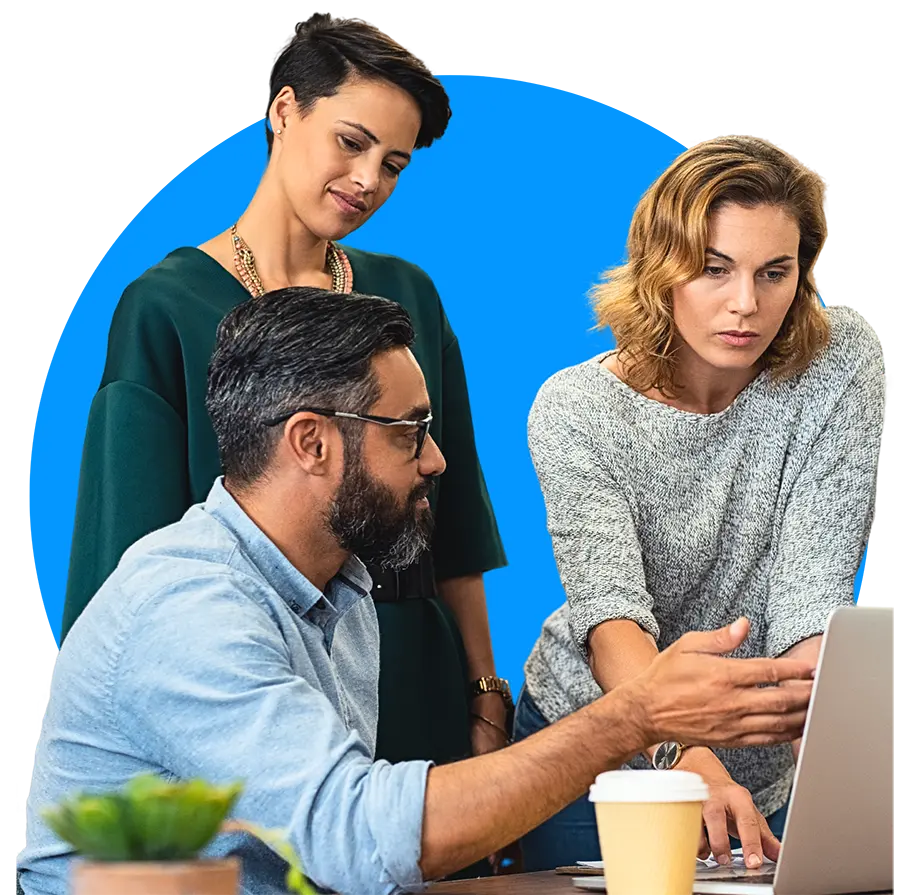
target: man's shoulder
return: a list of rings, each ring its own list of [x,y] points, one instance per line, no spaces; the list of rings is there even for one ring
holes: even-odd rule
[[[206,511],[202,504],[190,508],[181,520],[151,533],[140,539],[125,552],[119,564],[92,601],[115,601],[124,615],[135,615],[151,604],[169,604],[190,624],[192,612],[206,612],[206,604],[234,596],[239,598],[238,606],[251,599],[253,604],[260,604],[267,590],[264,580],[242,551],[236,536]]]
[[[188,509],[180,520],[145,535],[126,550],[114,574],[122,582],[146,566],[166,568],[172,566],[185,572],[187,563],[212,572],[228,567],[238,544],[237,538],[206,511],[203,504],[196,504]]]

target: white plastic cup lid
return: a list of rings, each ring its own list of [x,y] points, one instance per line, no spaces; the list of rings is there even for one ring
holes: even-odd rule
[[[622,803],[703,802],[709,798],[709,790],[701,775],[683,770],[648,770],[619,770],[600,774],[590,789],[589,800],[593,802]]]

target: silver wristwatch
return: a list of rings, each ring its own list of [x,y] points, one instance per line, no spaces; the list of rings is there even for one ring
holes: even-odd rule
[[[667,741],[658,745],[653,755],[652,762],[653,767],[658,770],[670,770],[677,766],[686,747],[682,744],[672,741]]]

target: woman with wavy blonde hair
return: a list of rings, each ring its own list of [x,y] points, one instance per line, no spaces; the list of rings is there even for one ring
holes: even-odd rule
[[[572,712],[635,675],[686,631],[719,627],[744,614],[750,620],[750,636],[738,652],[746,656],[787,654],[816,659],[828,615],[837,606],[852,602],[854,580],[870,529],[883,414],[884,374],[880,345],[870,326],[852,309],[821,306],[812,272],[826,236],[823,183],[816,174],[767,141],[748,136],[709,140],[681,154],[644,195],[631,221],[627,263],[607,273],[592,295],[599,325],[611,327],[618,348],[555,374],[541,388],[529,416],[529,439],[567,602],[548,619],[526,665],[526,684],[516,711],[515,738],[522,738]],[[778,856],[798,745],[723,752],[662,742],[631,761],[630,766],[697,771],[710,785],[700,852],[726,863],[736,836],[751,868]],[[523,840],[526,869],[541,869],[597,856],[599,849],[592,806],[580,799]]]

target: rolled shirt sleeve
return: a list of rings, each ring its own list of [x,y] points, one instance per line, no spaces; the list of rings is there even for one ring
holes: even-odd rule
[[[321,887],[340,892],[374,893],[383,895],[423,884],[419,864],[426,778],[430,762],[375,762],[361,736],[346,724],[323,690],[343,685],[307,659],[305,650],[289,650],[287,640],[300,636],[256,597],[254,581],[238,591],[236,576],[212,575],[165,588],[140,604],[118,661],[112,671],[113,704],[123,732],[141,754],[179,778],[201,777],[214,781],[244,780],[245,788],[233,815],[269,828],[285,828],[309,878]]]
[[[543,494],[554,554],[569,605],[571,633],[581,654],[587,656],[587,638],[592,627],[609,620],[629,619],[658,639],[660,630],[653,612],[653,599],[647,590],[641,549],[629,502],[609,474],[593,435],[595,428],[584,417],[584,405],[574,390],[564,385],[562,374],[556,374],[542,386],[529,415],[528,436],[530,451]]]

